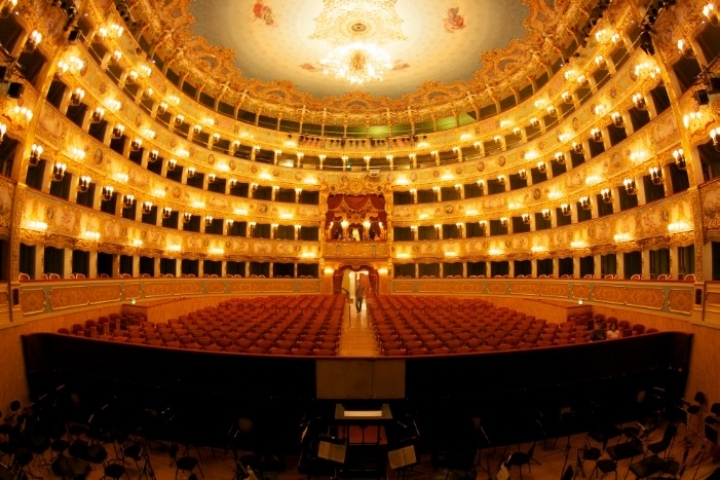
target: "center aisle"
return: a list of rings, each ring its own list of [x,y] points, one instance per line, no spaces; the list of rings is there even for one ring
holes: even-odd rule
[[[367,307],[366,302],[363,303],[361,313],[356,312],[354,298],[352,303],[347,306],[344,314],[343,329],[339,341],[338,356],[345,357],[375,357],[380,356],[379,349],[375,336],[375,332],[369,323],[367,316]]]

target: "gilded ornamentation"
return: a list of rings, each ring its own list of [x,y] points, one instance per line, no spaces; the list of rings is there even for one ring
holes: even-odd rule
[[[572,297],[579,299],[590,299],[591,290],[590,286],[576,284],[572,286]]]
[[[203,85],[209,94],[223,93],[223,100],[231,104],[239,104],[244,99],[251,99],[264,109],[282,111],[284,118],[296,119],[301,111],[306,119],[323,115],[350,114],[357,117],[356,124],[364,124],[369,118],[382,120],[388,111],[406,112],[408,105],[420,105],[420,109],[434,106],[439,97],[441,105],[457,101],[457,109],[473,110],[472,102],[481,102],[468,97],[467,92],[473,92],[486,97],[503,98],[515,88],[546,69],[556,55],[555,45],[563,43],[576,22],[583,21],[584,16],[578,14],[582,10],[588,11],[594,3],[590,0],[566,2],[566,7],[540,0],[523,0],[529,14],[523,24],[527,33],[524,38],[511,40],[505,49],[488,50],[482,54],[481,67],[469,81],[451,81],[440,84],[426,84],[414,92],[395,98],[368,95],[362,92],[354,92],[333,97],[318,98],[301,91],[292,83],[285,81],[264,82],[256,79],[244,77],[234,64],[232,50],[210,45],[204,38],[192,36],[191,29],[195,21],[190,12],[191,1],[186,0],[145,0],[136,3],[134,13],[147,28],[146,37],[155,39],[157,51],[175,71],[186,72],[188,81],[196,85]],[[373,30],[376,25],[389,25],[388,31],[400,32],[400,22],[387,15],[380,15],[377,21],[368,22],[369,14],[363,14],[363,18],[345,21],[340,24],[321,22],[325,38],[355,38]],[[466,14],[469,6],[452,6],[443,23],[455,32],[468,32],[460,29],[468,18]],[[329,4],[347,4],[349,0],[328,1]],[[266,0],[258,10],[264,12],[269,6]],[[272,18],[274,23],[277,15],[266,16],[263,12],[260,19]],[[390,0],[372,0],[378,4],[390,4]],[[101,18],[103,13],[98,10],[95,15]]]
[[[670,290],[668,298],[668,307],[670,311],[689,313],[692,311],[693,303],[693,290]],[[710,303],[708,299],[706,303]]]
[[[648,308],[659,309],[663,307],[665,296],[663,289],[657,288],[635,288],[631,290],[632,294],[626,294],[626,304],[640,306]],[[625,292],[629,293],[630,289]]]
[[[126,299],[141,298],[141,288],[140,284],[125,284],[122,286],[123,294],[124,298]]]
[[[55,287],[51,290],[49,297],[50,304],[53,310],[57,310],[65,308],[86,305],[89,303],[88,289],[87,285],[67,288]]]
[[[20,294],[20,305],[22,305],[23,313],[27,314],[36,313],[41,313],[45,311],[45,293],[41,290],[25,290],[24,288]]]
[[[208,294],[221,294],[225,292],[225,283],[220,281],[211,281],[213,282],[208,282],[206,285],[206,290]]]
[[[487,284],[487,292],[490,294],[506,294],[506,286],[505,282],[499,281],[488,281]]]
[[[594,288],[593,292],[593,296],[594,300],[599,301],[610,303],[624,303],[626,289],[623,287],[617,287],[601,286],[599,285]]]
[[[107,285],[103,286],[99,285],[94,285],[89,288],[89,293],[88,300],[90,304],[101,303],[105,302],[118,301],[121,299],[121,290],[119,285]]]
[[[425,294],[446,294],[452,291],[452,282],[446,281],[441,281],[431,282],[425,281],[418,283],[418,293]]]
[[[321,293],[321,284],[318,280],[314,279],[303,279],[298,281],[298,285],[299,293],[304,294]]]
[[[393,288],[395,293],[414,293],[414,282],[408,281],[404,281],[395,280],[393,283]]]

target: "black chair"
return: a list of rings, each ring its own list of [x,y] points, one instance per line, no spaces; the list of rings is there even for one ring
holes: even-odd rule
[[[194,475],[194,469],[197,468],[204,479],[204,475],[200,467],[198,459],[194,457],[190,456],[182,456],[176,460],[176,472],[175,479],[177,479],[180,471],[188,472],[189,474]]]
[[[596,462],[596,463],[591,472],[590,477],[597,467],[597,463],[601,456],[603,452],[598,448],[592,447],[586,442],[585,447],[578,449],[577,466],[578,470],[578,474],[584,477],[586,476],[584,463],[588,460]]]
[[[572,465],[568,465],[561,479],[562,480],[573,480],[575,476],[575,474]]]
[[[104,467],[104,475],[98,480],[110,479],[114,480],[118,480],[124,476],[130,479],[129,475],[125,467],[120,459],[116,459],[111,462],[107,462]]]
[[[661,453],[668,451],[669,452],[671,446],[678,429],[677,424],[673,423],[669,423],[666,427],[662,439],[659,441],[648,445],[643,459],[647,457],[648,453],[651,453],[657,456]]]
[[[692,431],[693,436],[698,434],[697,430],[691,430],[690,423],[694,420],[695,426],[697,429],[699,420],[698,419],[703,406],[707,404],[707,399],[704,393],[700,391],[697,391],[693,399],[694,403],[686,403],[686,412],[689,417],[686,424],[688,432],[688,437]]]
[[[617,463],[611,459],[599,459],[596,464],[596,470],[602,473],[601,479],[605,477],[609,473],[615,473],[615,478],[618,479],[617,467]]]
[[[509,468],[513,466],[518,466],[520,470],[520,476],[521,480],[523,479],[522,472],[522,466],[527,464],[530,474],[531,472],[531,462],[533,459],[534,451],[535,447],[535,443],[533,443],[526,452],[513,452],[505,463]]]

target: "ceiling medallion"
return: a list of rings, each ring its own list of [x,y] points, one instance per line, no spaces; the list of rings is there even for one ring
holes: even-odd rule
[[[395,10],[396,0],[324,0],[323,10],[315,20],[316,28],[310,39],[325,41],[334,47],[324,59],[320,60],[324,74],[331,74],[338,78],[346,80],[353,84],[361,84],[368,81],[382,80],[384,73],[393,68],[393,63],[389,54],[382,46],[397,41],[407,40],[401,29],[402,20]]]

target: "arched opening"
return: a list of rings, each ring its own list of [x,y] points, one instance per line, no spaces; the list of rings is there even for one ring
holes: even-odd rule
[[[333,275],[333,294],[341,294],[345,290],[350,297],[354,298],[354,294],[358,280],[365,288],[366,295],[376,294],[379,290],[379,275],[376,269],[370,265],[361,265],[357,266],[351,265],[343,265],[336,269]]]

